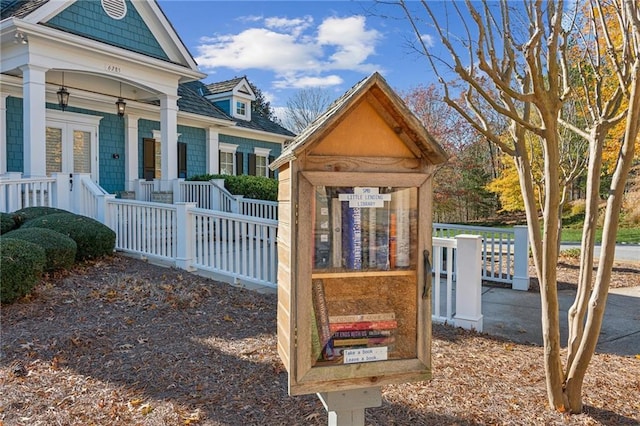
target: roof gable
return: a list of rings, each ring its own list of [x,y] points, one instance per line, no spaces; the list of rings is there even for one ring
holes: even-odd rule
[[[212,99],[219,99],[233,96],[233,95],[254,101],[256,97],[247,79],[244,76],[220,82],[212,83],[207,86],[209,96],[208,97]]]
[[[58,1],[36,0],[25,0],[21,1],[2,1],[2,18],[11,17],[19,18],[28,23],[44,25],[52,28],[134,52],[187,67],[198,72],[197,64],[155,0],[112,0],[104,3],[111,6],[106,10],[123,10],[127,13],[121,17],[112,17],[104,9],[100,0],[64,0]]]
[[[443,149],[426,130],[420,121],[409,109],[402,100],[390,87],[380,74],[376,72],[355,85],[328,108],[326,112],[317,118],[300,134],[293,141],[271,165],[274,169],[295,158],[305,151],[311,151],[318,155],[351,155],[349,144],[344,142],[356,137],[364,141],[369,139],[378,143],[359,143],[360,147],[365,147],[365,155],[388,157],[393,156],[412,156],[423,159],[429,164],[438,164],[446,161],[447,155]],[[357,124],[362,134],[353,135],[354,124]]]
[[[109,16],[98,1],[76,1],[43,24],[60,30],[112,45],[163,60],[170,60],[162,48],[156,38],[131,2],[127,0],[123,3],[126,7],[126,15],[121,19],[115,19]]]

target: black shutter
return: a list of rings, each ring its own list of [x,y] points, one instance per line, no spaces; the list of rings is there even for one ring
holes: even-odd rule
[[[270,169],[268,171],[268,176],[271,178],[275,178],[275,171]],[[269,155],[268,160],[269,165],[273,163],[275,159],[275,157],[274,156],[270,156]]]
[[[244,174],[243,153],[241,152],[236,152],[236,175],[240,175]]]
[[[256,176],[256,155],[252,153],[248,153],[248,174],[252,176]]]
[[[178,142],[178,154],[177,158],[178,164],[177,169],[178,167],[178,178],[187,179],[187,144],[183,142]]]

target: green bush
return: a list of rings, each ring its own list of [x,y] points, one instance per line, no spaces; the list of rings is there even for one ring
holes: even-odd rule
[[[45,271],[53,271],[61,269],[69,269],[74,263],[77,251],[77,245],[75,241],[69,237],[51,229],[43,228],[20,228],[5,234],[5,238],[17,239],[34,243],[38,245],[44,249],[46,257]]]
[[[17,228],[17,223],[15,222],[13,214],[5,213],[0,213],[0,235],[7,233],[16,228]]]
[[[77,245],[76,261],[80,261],[112,254],[115,247],[116,234],[107,226],[89,217],[67,213],[59,213],[44,216],[29,221],[22,226],[22,228],[47,228],[61,233],[69,237],[75,241]]]
[[[65,210],[51,207],[45,207],[42,206],[38,207],[29,207],[18,210],[13,213],[15,221],[19,226],[28,221],[34,219],[47,215],[63,213],[72,213]]]
[[[27,241],[2,237],[0,240],[0,302],[5,303],[11,303],[19,298],[29,294],[41,277],[46,261],[44,249],[38,245]]]
[[[224,179],[224,186],[231,194],[244,196],[248,198],[271,201],[277,201],[278,181],[275,179],[265,177],[245,175],[236,176],[230,175],[214,175],[206,174],[191,177],[187,180],[194,181],[208,181],[212,179]]]

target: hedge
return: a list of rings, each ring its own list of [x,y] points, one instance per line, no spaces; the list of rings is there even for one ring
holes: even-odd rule
[[[7,233],[4,237],[31,242],[38,245],[44,249],[46,257],[45,271],[53,271],[63,269],[69,269],[74,263],[77,251],[77,245],[75,241],[69,237],[51,229],[43,228],[21,228]]]
[[[2,237],[0,240],[0,302],[5,303],[11,303],[20,298],[30,293],[41,277],[46,263],[46,257],[44,249],[38,245],[27,241]]]
[[[20,225],[30,220],[38,218],[47,215],[63,213],[72,213],[65,210],[51,207],[38,206],[36,207],[28,207],[18,210],[13,213],[14,219],[18,225]]]

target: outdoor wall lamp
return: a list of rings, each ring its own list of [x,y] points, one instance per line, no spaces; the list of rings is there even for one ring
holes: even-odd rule
[[[58,91],[57,92],[58,104],[62,110],[63,112],[67,108],[69,99],[69,93],[64,86],[64,71],[62,74],[62,85]]]
[[[116,102],[118,116],[123,117],[125,113],[126,101],[125,103],[122,97],[122,85],[120,81],[120,96]]]
[[[19,31],[17,31],[14,36],[14,43],[19,44],[28,44],[28,40],[26,35],[23,33]]]

